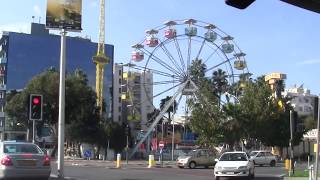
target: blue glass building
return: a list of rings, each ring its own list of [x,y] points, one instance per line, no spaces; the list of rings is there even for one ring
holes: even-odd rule
[[[5,94],[7,90],[18,89],[23,89],[29,80],[33,77],[53,66],[59,69],[60,59],[60,36],[51,34],[45,28],[43,24],[32,23],[31,28],[31,34],[8,32],[4,32],[0,40],[0,125],[3,125],[4,117]],[[96,70],[95,65],[92,60],[92,56],[96,54],[97,48],[97,43],[91,42],[91,40],[77,37],[67,37],[66,44],[66,72],[72,72],[76,69],[82,69],[87,74],[90,86],[95,90],[95,84]],[[106,44],[105,49],[106,54],[110,59],[110,64],[105,66],[104,85],[104,96],[107,105],[106,110],[108,115],[111,116],[112,98],[110,90],[112,89],[113,66],[114,46]]]

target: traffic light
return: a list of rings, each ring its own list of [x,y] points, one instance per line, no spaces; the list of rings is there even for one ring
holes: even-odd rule
[[[254,2],[256,0],[225,0],[225,2],[226,4],[234,7],[239,9],[243,9],[247,8],[250,4]]]
[[[42,105],[43,107],[42,95],[35,94],[31,94],[30,96],[29,107],[29,120],[42,120]]]

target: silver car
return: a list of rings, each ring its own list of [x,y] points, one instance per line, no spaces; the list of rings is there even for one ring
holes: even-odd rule
[[[216,162],[215,161],[216,155],[217,157],[217,152],[207,149],[195,149],[197,150],[193,150],[187,154],[182,156],[179,156],[176,163],[178,164],[176,165],[180,168],[188,167],[193,169],[199,166],[203,166],[203,167],[207,168],[210,166],[214,166]]]
[[[25,142],[7,141],[3,141],[5,142],[0,142],[0,179],[13,178],[27,178],[48,179],[50,175],[51,171],[50,160],[49,156],[40,149],[36,144]]]

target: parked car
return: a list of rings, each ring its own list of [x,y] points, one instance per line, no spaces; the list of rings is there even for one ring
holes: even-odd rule
[[[13,178],[30,178],[48,179],[50,175],[51,171],[50,160],[49,156],[45,153],[35,144],[27,142],[5,141],[0,143],[0,179]]]
[[[277,161],[277,157],[270,152],[268,151],[252,151],[250,154],[250,158],[256,166],[257,165],[261,165],[259,166],[265,165],[269,165],[273,167],[275,166]]]
[[[214,166],[216,162],[214,161],[217,155],[217,152],[213,150],[205,149],[196,149],[189,152],[189,153],[178,157],[177,160],[177,165],[179,168],[183,168],[187,167],[191,168],[195,168],[199,166],[203,166],[206,168],[208,168],[210,166]]]
[[[217,162],[214,169],[214,174],[215,180],[219,180],[221,176],[222,177],[249,177],[245,179],[249,179],[254,178],[255,174],[254,169],[254,165],[252,161],[251,161],[246,153],[241,151],[236,151],[238,152],[227,152],[223,153],[219,159],[216,159]]]

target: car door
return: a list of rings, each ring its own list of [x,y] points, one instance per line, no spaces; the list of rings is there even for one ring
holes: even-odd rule
[[[208,161],[208,164],[206,165],[210,166],[214,166],[216,162],[215,160],[217,157],[215,156],[217,156],[216,152],[212,150],[208,150],[208,159],[207,157]]]
[[[196,163],[197,165],[202,166],[205,164],[206,155],[204,151],[205,150],[200,150],[197,152]]]
[[[207,150],[203,150],[202,153],[202,157],[201,158],[204,166],[210,166],[210,164],[209,151]]]
[[[275,160],[274,155],[272,153],[268,152],[266,152],[266,164],[268,164],[273,160]]]
[[[259,152],[254,160],[256,164],[265,164],[265,153],[263,152]]]

